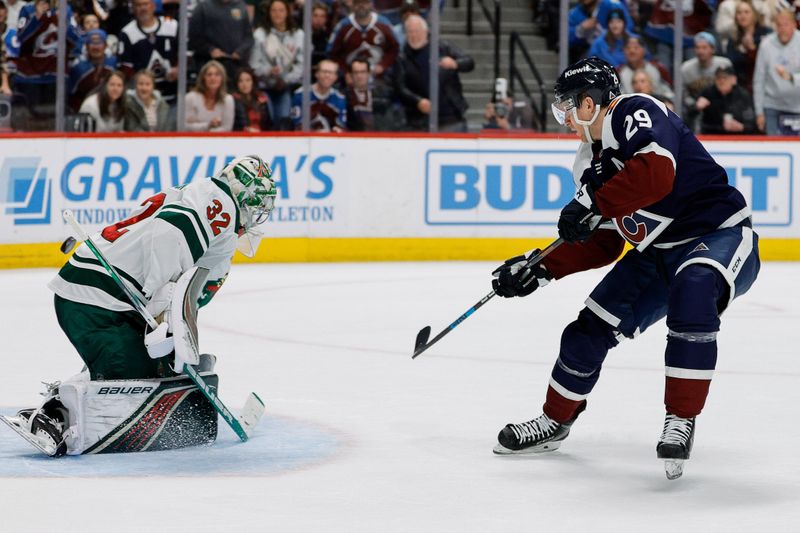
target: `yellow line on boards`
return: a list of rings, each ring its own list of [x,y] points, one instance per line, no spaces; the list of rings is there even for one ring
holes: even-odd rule
[[[291,262],[398,261],[470,260],[502,260],[537,247],[544,248],[552,239],[542,238],[525,239],[520,238],[273,238],[267,238],[262,241],[255,258],[249,259],[237,253],[235,263]],[[67,259],[59,250],[60,243],[36,243],[32,244],[0,244],[0,268],[60,267]],[[800,239],[760,239],[760,259],[768,261],[800,261]]]

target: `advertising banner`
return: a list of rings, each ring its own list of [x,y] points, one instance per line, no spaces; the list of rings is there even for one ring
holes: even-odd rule
[[[271,237],[302,238],[508,238],[553,237],[560,208],[574,195],[572,165],[577,144],[574,139],[543,138],[415,137],[291,136],[266,137],[234,136],[0,138],[0,244],[51,243],[64,239],[69,232],[61,217],[62,210],[71,209],[84,227],[93,231],[126,218],[132,209],[160,190],[211,176],[237,155],[260,154],[273,168],[278,191],[275,210],[264,231]],[[752,207],[754,226],[763,238],[800,239],[796,188],[800,143],[744,140],[707,141],[703,143],[726,170],[730,182],[742,192]]]

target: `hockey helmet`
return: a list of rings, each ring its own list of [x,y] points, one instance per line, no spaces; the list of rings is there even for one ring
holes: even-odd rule
[[[597,117],[600,107],[606,107],[615,98],[621,94],[619,78],[614,68],[608,62],[594,56],[578,61],[563,71],[555,83],[554,90],[555,101],[551,106],[553,114],[560,125],[565,125],[567,114],[572,113],[572,120],[578,124],[585,126],[591,125]],[[594,116],[591,121],[581,121],[577,119],[576,109],[580,104],[580,99],[585,96],[589,96],[597,106]]]
[[[259,156],[249,155],[232,160],[221,170],[217,177],[226,180],[239,207],[242,223],[246,231],[267,220],[273,208],[276,195],[276,189],[271,169]]]

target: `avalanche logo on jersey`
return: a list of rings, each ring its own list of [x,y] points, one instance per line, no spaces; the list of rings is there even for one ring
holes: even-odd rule
[[[618,232],[630,243],[637,249],[642,250],[645,248],[661,234],[674,219],[662,216],[643,210],[639,210],[631,214],[615,218],[613,222]]]
[[[41,159],[37,157],[16,157],[14,158],[5,158],[0,166],[0,191],[6,191],[5,198],[0,197],[0,206],[4,208],[2,212],[13,217],[14,225],[50,224],[51,218],[51,202],[52,180],[47,177],[47,169],[40,166]]]

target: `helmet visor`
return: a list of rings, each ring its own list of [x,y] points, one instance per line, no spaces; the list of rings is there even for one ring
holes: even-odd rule
[[[572,110],[575,106],[573,98],[566,98],[566,99],[552,103],[551,108],[553,115],[557,122],[561,125],[565,125],[567,116]]]

